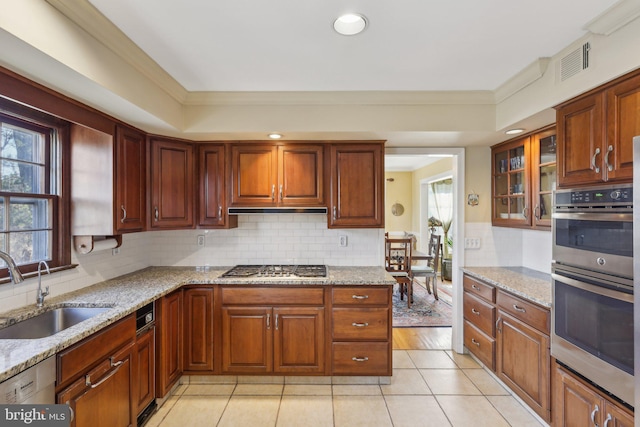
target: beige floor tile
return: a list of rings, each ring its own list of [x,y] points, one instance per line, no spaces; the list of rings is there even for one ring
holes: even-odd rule
[[[284,384],[284,376],[237,376],[237,384]]]
[[[243,395],[250,396],[281,396],[283,390],[284,384],[238,384],[235,389],[233,394],[239,396]]]
[[[392,395],[394,396],[385,395],[385,399],[389,410],[394,427],[443,427],[451,425],[447,419],[439,404],[433,396],[408,396]]]
[[[332,385],[299,384],[288,384],[284,386],[284,390],[283,395],[288,396],[294,395],[303,396],[332,396]]]
[[[333,401],[335,427],[391,427],[392,425],[383,396],[334,396]]]
[[[155,427],[159,426],[164,419],[175,405],[179,399],[179,396],[171,396],[166,400],[162,406],[160,406],[155,414],[154,413],[145,426],[146,427]]]
[[[509,395],[511,394],[488,373],[483,369],[463,369],[463,371],[468,378],[473,382],[484,395]]]
[[[407,352],[417,368],[424,369],[453,369],[458,367],[453,360],[447,355],[445,351],[439,350],[408,350]]]
[[[209,426],[215,425],[221,417],[229,400],[229,397],[213,396],[182,396],[159,425],[159,427]]]
[[[278,396],[234,396],[229,401],[226,409],[217,427],[237,427],[241,426],[262,427],[271,427],[275,426],[276,421],[281,398]],[[216,425],[211,423],[205,425]]]
[[[394,369],[390,385],[380,385],[383,394],[388,395],[419,395],[432,394],[424,379],[418,370],[419,369]]]
[[[310,427],[329,427],[333,426],[333,405],[331,396],[284,396],[281,400],[276,427],[297,427],[301,426]]]
[[[434,395],[481,395],[480,391],[462,371],[457,369],[422,369],[420,372]]]
[[[381,395],[382,393],[379,385],[333,385],[333,396],[370,396]]]
[[[453,427],[509,427],[509,424],[484,396],[436,396],[436,398]]]
[[[226,375],[189,375],[190,380],[190,384],[236,384],[238,381],[238,376]]]
[[[516,400],[511,396],[488,396],[487,398],[500,413],[512,426],[523,427],[541,427],[545,424],[542,424],[526,409]]]
[[[331,385],[332,381],[331,382],[331,377],[327,376],[285,376],[285,384],[302,384]]]
[[[393,350],[393,369],[416,368],[414,364],[406,350]]]
[[[181,396],[185,391],[188,388],[189,384],[188,384],[184,383],[186,384],[181,384],[172,390],[172,395],[179,396]]]
[[[467,369],[470,368],[476,368],[480,369],[483,367],[479,363],[474,360],[473,357],[468,354],[463,354],[457,353],[451,350],[446,351],[448,356],[452,358],[458,367]]]
[[[183,395],[210,395],[227,396],[231,396],[236,386],[235,384],[190,384],[184,392]]]

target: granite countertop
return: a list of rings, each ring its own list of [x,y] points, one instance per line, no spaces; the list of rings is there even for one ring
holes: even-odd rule
[[[547,308],[551,308],[552,302],[552,288],[551,275],[527,268],[523,267],[462,267],[463,272],[471,276],[491,284]]]
[[[272,278],[260,279],[231,279],[218,277],[231,267],[211,267],[208,272],[199,272],[193,267],[151,267],[46,300],[43,308],[38,309],[33,305],[0,314],[0,328],[20,321],[45,311],[61,307],[110,307],[107,311],[62,331],[52,336],[39,339],[15,340],[0,339],[0,382],[65,349],[107,326],[134,312],[139,308],[183,286],[191,284],[265,285],[286,284],[292,286],[313,285],[393,285],[397,282],[381,267],[340,267],[328,266],[328,277],[324,279],[289,279],[277,280]]]

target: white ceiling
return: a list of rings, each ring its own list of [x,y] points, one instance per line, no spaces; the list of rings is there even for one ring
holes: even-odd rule
[[[333,0],[315,1],[285,0],[260,1],[248,0],[89,0],[93,5],[118,27],[188,91],[391,91],[494,90],[538,58],[552,56],[585,34],[584,25],[614,4],[617,0],[457,0],[445,1],[405,0]],[[365,15],[369,23],[364,32],[356,36],[341,36],[333,31],[332,24],[336,17],[344,12],[356,12]]]

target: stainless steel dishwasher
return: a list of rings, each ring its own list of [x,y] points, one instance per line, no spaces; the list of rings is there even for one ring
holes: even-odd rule
[[[0,383],[0,404],[55,404],[55,381],[56,371],[55,356],[51,356],[43,361],[12,377]]]

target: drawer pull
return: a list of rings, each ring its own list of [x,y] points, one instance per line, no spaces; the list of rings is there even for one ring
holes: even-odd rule
[[[519,305],[513,304],[513,308],[517,311],[519,312],[526,313],[526,309],[518,306]]]
[[[471,309],[471,310],[473,314],[478,315],[480,315],[480,312],[474,308]]]
[[[367,295],[352,295],[352,299],[356,299],[361,300],[367,299],[370,297]]]
[[[502,319],[503,318],[499,317],[496,322],[496,327],[497,331],[501,333],[502,331],[501,327],[500,329],[500,324],[502,320]]]
[[[471,285],[474,290],[480,291],[480,288],[474,284]]]
[[[366,327],[370,325],[366,322],[362,323],[358,323],[354,322],[353,321],[352,326],[360,328],[362,327]]]
[[[85,386],[89,386],[93,389],[98,387],[110,378],[117,373],[123,363],[123,361],[119,361],[116,363],[113,362],[113,357],[110,358],[110,363],[111,367],[115,367],[115,369],[113,370],[107,375],[95,384],[92,384],[91,380],[90,375],[86,375],[85,380]]]
[[[367,362],[369,360],[368,357],[352,357],[352,361],[357,362]]]
[[[478,347],[480,347],[480,342],[477,341],[473,338],[472,337],[471,342]]]

